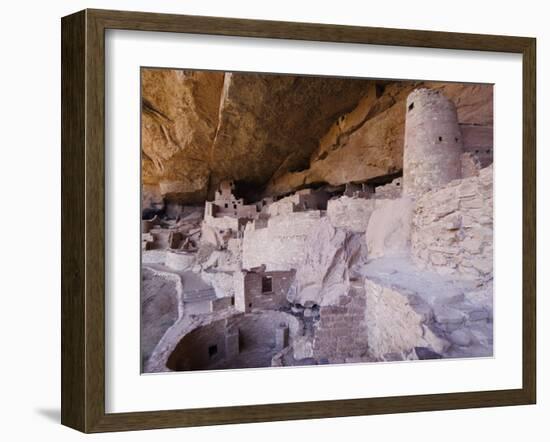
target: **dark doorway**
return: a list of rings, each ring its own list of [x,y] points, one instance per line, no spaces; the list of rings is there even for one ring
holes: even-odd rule
[[[217,354],[218,350],[216,343],[215,345],[213,345],[209,346],[208,351],[209,357],[211,358]]]
[[[272,292],[272,277],[268,276],[264,276],[263,278],[262,276],[262,293],[265,293]]]

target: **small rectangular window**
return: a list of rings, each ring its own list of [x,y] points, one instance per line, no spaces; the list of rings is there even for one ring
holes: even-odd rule
[[[272,292],[272,277],[268,276],[264,276],[263,278],[262,276],[262,293],[265,293]]]
[[[211,358],[217,354],[218,350],[216,343],[215,345],[208,346],[208,353],[210,358]]]

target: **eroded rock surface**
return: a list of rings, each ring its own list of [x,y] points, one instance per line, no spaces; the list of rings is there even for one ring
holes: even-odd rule
[[[204,147],[212,145],[218,124],[219,107],[224,77],[224,73],[160,69],[142,69],[142,181],[144,185],[144,208],[153,201],[158,201],[159,195],[168,199],[187,203],[204,201],[207,195],[208,178],[210,174],[209,165],[210,150]]]
[[[328,201],[327,208],[327,216],[331,223],[334,227],[347,229],[358,233],[362,233],[366,232],[370,218],[375,209],[376,201],[362,198],[353,198],[345,196]]]
[[[143,98],[142,109],[142,165],[144,189],[144,207],[158,202],[159,196],[185,203],[202,201],[212,193],[222,180],[229,178],[262,188],[274,175],[306,167],[311,153],[317,148],[317,142],[336,118],[354,108],[371,82],[367,80],[349,80],[326,77],[296,77],[284,75],[274,75],[188,71],[182,70],[142,69]]]
[[[492,308],[492,282],[484,283],[477,281],[458,280],[432,272],[420,272],[408,258],[383,258],[369,263],[365,270],[366,309],[369,344],[369,354],[376,359],[385,360],[444,357],[477,356],[491,356],[493,335]]]
[[[375,200],[375,208],[370,217],[366,233],[366,239],[369,256],[369,258],[375,258],[384,256],[399,255],[403,255],[408,253],[410,249],[411,223],[412,214],[414,207],[414,201],[408,198],[399,198],[401,199],[389,200],[385,199]]]
[[[353,274],[354,267],[359,266],[366,261],[366,249],[362,235],[333,227],[327,218],[322,218],[310,232],[304,244],[305,255],[303,261],[297,264],[297,270],[294,283],[288,297],[289,301],[303,305],[313,303],[321,306],[338,304],[340,297],[348,295]]]

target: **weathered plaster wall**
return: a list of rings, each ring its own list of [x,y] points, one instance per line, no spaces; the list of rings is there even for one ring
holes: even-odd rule
[[[304,246],[308,235],[321,218],[321,212],[317,211],[291,213],[285,216],[278,216],[270,218],[267,222],[267,226],[263,228],[255,228],[253,222],[246,225],[243,238],[243,259],[242,268],[249,269],[265,265],[267,271],[281,271],[295,269],[299,263],[303,262],[305,251]]]

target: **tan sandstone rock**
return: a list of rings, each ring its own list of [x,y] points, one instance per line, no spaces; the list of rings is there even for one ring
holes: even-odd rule
[[[340,296],[347,296],[350,286],[353,266],[364,261],[366,257],[360,234],[354,234],[346,230],[334,228],[327,218],[323,218],[310,232],[304,245],[305,253],[304,259],[298,264],[294,283],[288,297],[289,301],[303,305],[309,302],[319,305],[333,305],[338,303]]]
[[[372,213],[366,232],[366,240],[369,257],[369,259],[383,257],[381,256],[402,255],[408,252],[410,248],[410,230],[412,214],[414,204],[412,200],[408,198],[402,198],[394,200],[376,200],[375,209]]]

